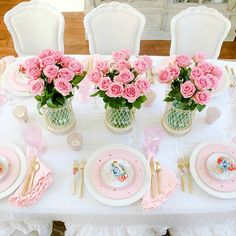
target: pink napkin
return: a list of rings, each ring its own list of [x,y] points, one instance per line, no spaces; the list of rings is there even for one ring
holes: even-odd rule
[[[45,166],[39,158],[37,158],[37,160],[40,164],[40,168],[38,172],[36,173],[33,184],[32,191],[23,196],[22,195],[23,182],[21,185],[18,189],[13,195],[9,197],[8,201],[14,205],[17,206],[24,206],[33,204],[37,202],[43,195],[43,194],[53,182],[52,173],[50,169]],[[31,159],[36,156],[38,155],[38,151],[34,148],[31,147],[27,147],[26,154],[28,161],[29,164],[31,160]]]
[[[158,194],[157,197],[153,198],[152,198],[150,189],[147,193],[146,193],[142,199],[142,204],[141,202],[142,207],[146,210],[149,210],[153,208],[157,208],[158,207],[168,199],[175,191],[180,185],[180,183],[175,174],[175,173],[162,166],[161,173],[160,171],[161,183],[161,194]],[[156,188],[157,190],[157,185]]]

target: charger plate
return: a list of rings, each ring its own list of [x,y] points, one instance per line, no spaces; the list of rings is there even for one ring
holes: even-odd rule
[[[96,151],[91,155],[86,164],[84,173],[85,177],[85,184],[89,192],[95,199],[104,204],[112,206],[126,206],[131,204],[139,200],[148,191],[150,180],[150,171],[148,163],[144,155],[136,149],[126,145],[117,144],[113,144],[101,148]],[[104,176],[106,176],[109,170],[108,165],[113,161],[118,161],[122,163],[127,167],[128,173],[128,178],[130,177],[132,179],[127,179],[127,183],[118,184],[117,181],[108,181],[104,180]]]

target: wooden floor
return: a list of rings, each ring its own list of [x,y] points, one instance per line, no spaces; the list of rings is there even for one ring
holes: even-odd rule
[[[88,41],[85,40],[84,30],[83,23],[84,13],[72,12],[74,13],[63,13],[65,18],[65,34],[64,38],[65,48],[65,54],[88,54]],[[0,0],[0,53],[0,58],[7,55],[16,55],[11,37],[9,33],[6,28],[3,18],[4,14],[14,6],[23,0]],[[146,40],[141,42],[141,49],[140,54],[155,55],[169,55],[170,41],[156,40]],[[226,42],[224,43],[221,51],[220,58],[229,59],[236,59],[236,41],[232,42]]]

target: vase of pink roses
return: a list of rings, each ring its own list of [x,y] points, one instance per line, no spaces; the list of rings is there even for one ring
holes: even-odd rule
[[[159,82],[168,84],[169,86],[168,91],[164,100],[167,102],[166,110],[162,119],[162,125],[167,132],[174,135],[183,135],[187,133],[191,130],[193,117],[197,109],[200,113],[205,108],[210,99],[212,90],[216,89],[222,76],[222,72],[221,69],[206,61],[204,56],[202,53],[198,53],[192,58],[186,55],[176,56],[172,62],[165,68],[159,72],[158,76]]]
[[[130,56],[129,51],[123,49],[112,53],[112,58],[108,60],[101,60],[97,62],[93,71],[88,76],[91,81],[95,84],[96,92],[92,96],[98,96],[102,98],[105,104],[106,114],[105,123],[110,130],[116,133],[125,133],[131,129],[135,118],[135,110],[141,108],[141,106],[147,99],[145,95],[149,90],[150,83],[145,74],[147,70],[152,67],[152,60],[147,56],[138,57],[132,64],[129,60]]]
[[[67,56],[60,52],[47,49],[39,54],[38,56],[27,59],[20,67],[21,72],[25,73],[29,80],[29,89],[32,95],[34,96],[38,103],[38,109],[41,115],[43,114],[46,126],[51,132],[58,133],[64,133],[70,130],[75,124],[75,119],[71,102],[72,102],[74,88],[77,88],[81,80],[85,77],[86,73],[82,64],[78,61],[71,57]]]

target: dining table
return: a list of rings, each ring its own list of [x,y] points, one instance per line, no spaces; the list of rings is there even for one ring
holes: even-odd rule
[[[155,235],[165,235],[168,229],[177,229],[188,230],[188,236],[195,235],[194,232],[200,228],[205,232],[222,232],[214,235],[225,235],[230,230],[236,234],[236,199],[221,199],[207,193],[193,181],[193,189],[192,193],[181,191],[180,187],[164,202],[157,208],[149,210],[142,209],[140,200],[130,205],[118,207],[106,205],[95,200],[84,187],[83,199],[71,193],[72,177],[72,169],[74,160],[88,160],[93,153],[101,147],[111,144],[126,144],[144,153],[144,129],[151,126],[161,128],[161,119],[164,113],[166,104],[163,100],[167,89],[165,85],[158,82],[154,72],[154,82],[150,88],[156,93],[156,98],[150,106],[144,106],[136,112],[136,119],[131,131],[125,134],[117,135],[108,130],[105,123],[105,112],[104,103],[98,98],[87,96],[81,96],[80,90],[76,91],[73,100],[73,107],[76,119],[76,126],[67,134],[55,134],[46,129],[42,116],[38,113],[36,100],[31,96],[15,96],[13,92],[5,89],[1,90],[8,100],[0,106],[0,143],[10,142],[15,144],[25,152],[26,146],[21,132],[28,126],[33,125],[40,127],[47,148],[39,157],[47,167],[51,169],[53,176],[53,183],[38,202],[29,206],[17,207],[8,202],[8,197],[0,200],[0,235],[7,235],[7,232],[12,232],[16,229],[25,233],[36,231],[43,236],[50,235],[52,225],[52,221],[64,221],[66,228],[66,235],[113,235]],[[219,142],[232,142],[236,136],[236,89],[227,87],[211,98],[207,107],[217,107],[221,113],[220,119],[211,124],[206,123],[206,109],[195,114],[191,131],[183,136],[172,136],[165,132],[155,157],[161,165],[174,172],[179,179],[180,175],[177,164],[178,158],[185,156],[190,157],[193,150],[198,144],[207,140],[215,140]],[[72,150],[67,141],[68,134],[78,132],[83,136],[83,144],[79,151]],[[28,122],[21,122],[12,115],[12,109],[19,104],[27,107],[28,113]],[[168,57],[152,56],[153,67],[157,69],[168,61]],[[224,60],[208,60],[224,69],[226,65],[236,69],[236,62]],[[70,55],[80,60],[86,60],[90,55]],[[88,86],[89,91],[93,92],[93,88]],[[25,58],[15,58],[21,61]]]

